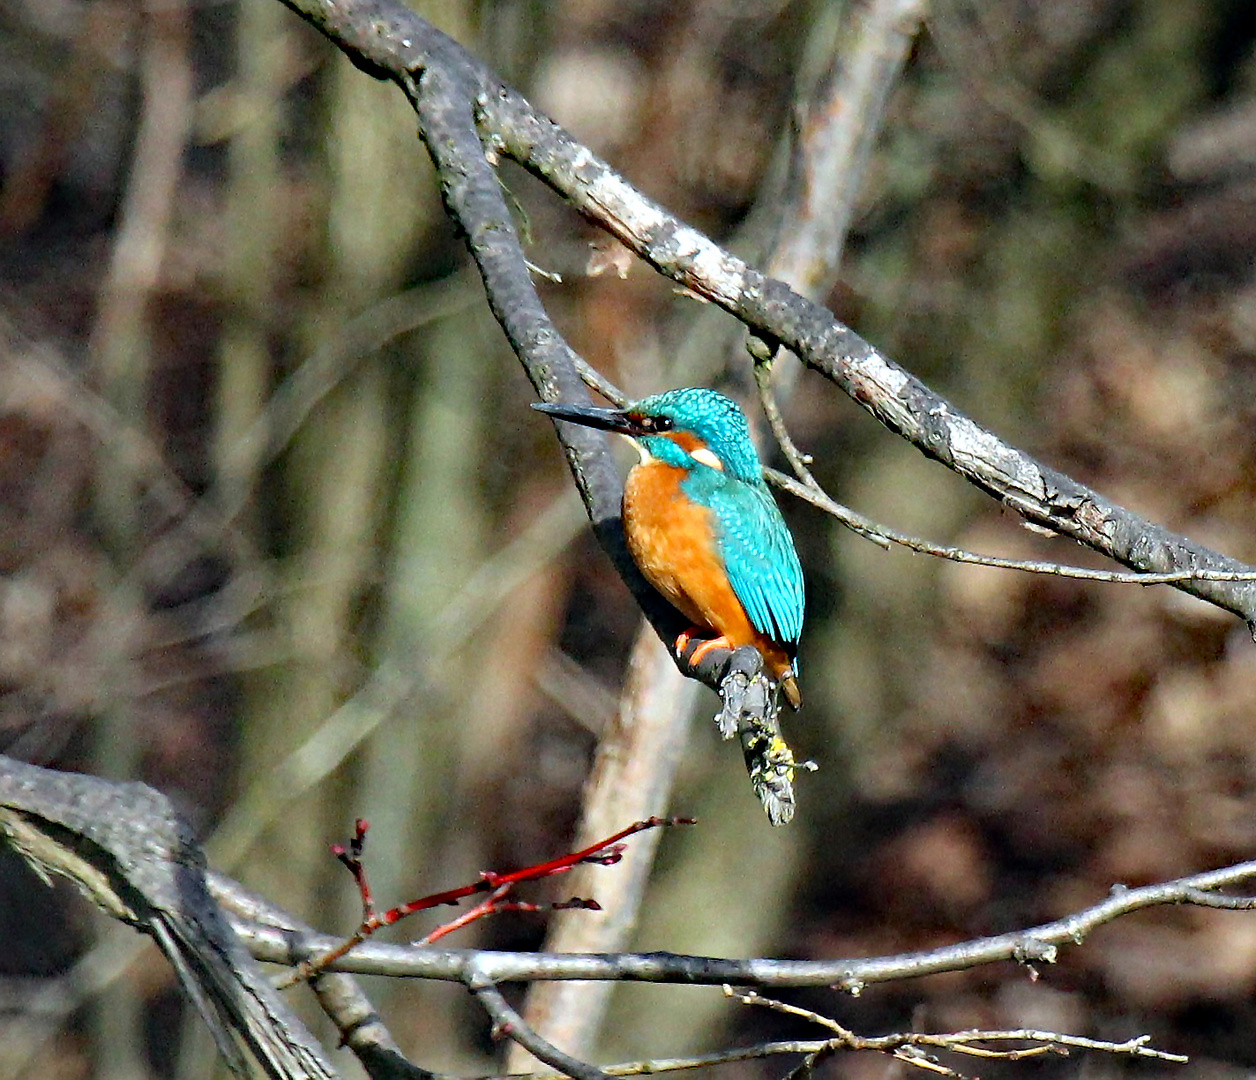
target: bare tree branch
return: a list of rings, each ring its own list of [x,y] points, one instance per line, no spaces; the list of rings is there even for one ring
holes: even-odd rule
[[[640,195],[612,170],[554,125],[544,125],[517,96],[505,91],[494,98],[481,124],[503,140],[505,150],[663,273],[735,315],[762,338],[785,345],[834,382],[893,431],[1037,525],[1068,536],[1135,569],[1160,573],[1191,571],[1251,572],[1252,567],[1213,551],[1122,508],[1091,489],[1010,446],[966,416],[824,310],[742,262]],[[1238,614],[1251,626],[1256,624],[1256,582],[1191,580],[1174,583],[1177,588]]]
[[[1037,525],[1072,538],[1139,571],[1173,574],[1201,570],[1228,574],[1250,572],[1253,568],[1153,523],[1013,447],[977,424],[823,309],[743,262],[645,197],[453,41],[394,0],[282,0],[373,75],[398,82],[412,98],[452,215],[466,234],[495,314],[533,381],[546,400],[583,401],[573,353],[548,320],[530,282],[523,254],[485,154],[510,156],[665,275],[734,315],[765,342],[785,345],[871,412],[881,423]],[[560,427],[560,436],[598,535],[653,624],[667,640],[676,620],[660,606],[627,558],[615,521],[619,485],[601,437]],[[1191,578],[1171,584],[1234,613],[1256,629],[1256,582]]]
[[[754,991],[737,991],[725,985],[725,995],[746,1005],[763,1007],[808,1021],[834,1032],[836,1036],[808,1052],[814,1056],[833,1050],[845,1049],[886,1053],[917,1067],[931,1064],[933,1059],[920,1056],[919,1051],[924,1048],[947,1050],[968,1056],[1012,1060],[1052,1053],[1067,1053],[1070,1047],[1182,1063],[1188,1060],[1185,1056],[1161,1051],[1149,1046],[1150,1036],[1143,1035],[1119,1043],[1038,1029],[990,1030],[971,1029],[952,1033],[900,1032],[877,1036],[861,1036],[830,1017],[792,1004],[763,996]],[[1026,1046],[992,1048],[981,1044],[1030,1043]]]
[[[964,970],[1002,960],[1028,964],[1056,962],[1060,945],[1079,945],[1093,930],[1133,912],[1152,907],[1183,904],[1222,908],[1248,908],[1247,898],[1237,905],[1216,890],[1256,879],[1256,860],[1135,889],[1116,885],[1108,898],[1069,916],[1038,926],[926,951],[854,960],[729,959],[664,953],[544,954],[423,948],[367,942],[333,965],[331,969],[359,973],[465,982],[469,968],[492,983],[557,979],[572,979],[744,986],[762,988],[830,986],[855,994],[876,983]],[[291,965],[312,951],[329,949],[340,940],[323,934],[311,938],[295,937],[267,926],[236,921],[236,928],[256,958]]]
[[[243,950],[206,886],[204,859],[188,825],[174,811],[165,797],[140,783],[119,784],[84,775],[62,773],[26,765],[0,755],[0,826],[9,842],[37,869],[66,877],[108,914],[151,936],[171,962],[186,992],[212,1031],[221,1053],[238,1073],[247,1070],[229,1031],[239,1032],[269,1076],[281,1080],[337,1076],[321,1048]]]
[[[600,1066],[611,1077],[650,1075],[699,1069],[728,1063],[789,1055],[802,1055],[814,1063],[818,1058],[845,1049],[891,1050],[895,1039],[905,1046],[915,1041],[932,1046],[930,1040],[947,1041],[946,1049],[973,1056],[1009,1059],[1038,1056],[1044,1053],[1067,1053],[1072,1048],[1179,1063],[1187,1062],[1186,1056],[1158,1050],[1148,1045],[1149,1037],[1142,1035],[1119,1043],[1033,1029],[981,1031],[972,1030],[943,1035],[904,1033],[867,1038],[851,1033],[852,1038],[869,1044],[886,1043],[882,1046],[871,1045],[852,1048],[840,1037],[824,1040],[780,1040],[681,1058],[661,1058]],[[989,1041],[1028,1041],[1032,1045],[1023,1048],[990,1051],[972,1044],[983,1039]],[[512,1073],[511,1080],[556,1080],[560,1073]]]
[[[500,1037],[509,1037],[528,1050],[533,1056],[576,1080],[608,1080],[607,1073],[560,1050],[536,1033],[509,1004],[494,983],[479,976],[473,965],[468,971],[467,986],[488,1013],[494,1024],[494,1033]]]
[[[272,1077],[335,1077],[324,1053],[253,964],[232,932],[233,926],[255,958],[292,967],[335,946],[339,939],[313,932],[278,907],[252,895],[225,877],[206,874],[201,852],[165,799],[142,784],[120,784],[23,765],[0,757],[0,821],[9,840],[32,864],[69,878],[112,915],[156,938],[218,1036],[224,1052],[241,1065],[228,1031],[239,1032]],[[549,1065],[573,1076],[593,1080],[609,1073],[570,1057],[539,1038],[503,998],[498,987],[507,982],[579,979],[769,988],[827,985],[853,994],[874,983],[966,969],[1000,960],[1029,964],[1055,962],[1060,945],[1080,944],[1094,929],[1137,910],[1174,903],[1244,911],[1256,907],[1256,898],[1217,891],[1256,880],[1256,860],[1134,890],[1117,885],[1106,899],[1065,918],[1025,930],[918,953],[854,960],[729,959],[660,953],[536,954],[364,943],[332,965],[337,971],[460,982],[478,998],[499,1028]],[[837,1040],[777,1045],[754,1053],[824,1053],[827,1047],[902,1052],[935,1047],[984,1056],[1023,1056],[1043,1050],[990,1048],[981,1044],[1018,1040],[1173,1059],[1139,1037],[1122,1043],[1091,1042],[1080,1037],[1031,1030],[856,1036],[827,1018],[807,1014],[837,1032]],[[346,1041],[376,1080],[426,1080],[432,1075],[406,1061],[360,989],[346,976],[321,973],[314,989]]]
[[[395,1040],[354,978],[348,974],[323,972],[310,979],[309,983],[319,1004],[336,1027],[342,1043],[352,1051],[373,1080],[431,1080],[436,1075],[415,1065],[405,1058]],[[285,927],[297,933],[311,933],[310,927],[287,912],[222,874],[209,870],[207,877],[212,891],[224,910],[239,918]]]

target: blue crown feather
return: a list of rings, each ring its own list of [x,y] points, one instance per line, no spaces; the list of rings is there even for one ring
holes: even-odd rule
[[[630,407],[630,411],[655,417],[662,416],[672,421],[674,429],[691,433],[724,463],[726,474],[748,484],[764,487],[762,468],[753,444],[745,415],[737,404],[722,394],[705,388],[680,388],[649,397]],[[679,456],[685,453],[665,436],[647,436],[641,440],[651,454],[669,463],[688,467]]]

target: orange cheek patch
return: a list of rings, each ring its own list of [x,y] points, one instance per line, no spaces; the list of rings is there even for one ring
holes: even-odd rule
[[[701,439],[689,432],[677,432],[667,437],[688,454],[696,461],[715,469],[723,471],[724,467],[723,463],[715,453]]]

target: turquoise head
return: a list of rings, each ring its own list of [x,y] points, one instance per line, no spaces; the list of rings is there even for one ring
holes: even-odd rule
[[[676,467],[692,470],[700,465],[715,469],[743,482],[757,486],[763,485],[762,468],[752,440],[745,415],[736,403],[724,395],[706,388],[680,388],[648,397],[619,409],[611,409],[538,403],[534,408],[558,418],[627,435],[637,443],[645,455]]]

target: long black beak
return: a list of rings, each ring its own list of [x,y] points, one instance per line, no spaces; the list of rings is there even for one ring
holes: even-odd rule
[[[532,408],[548,415],[585,426],[632,436],[646,435],[639,422],[635,420],[625,410],[553,403],[533,403]]]

